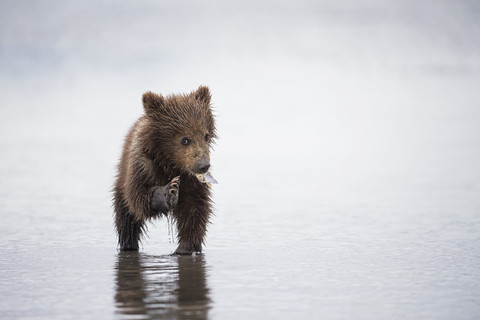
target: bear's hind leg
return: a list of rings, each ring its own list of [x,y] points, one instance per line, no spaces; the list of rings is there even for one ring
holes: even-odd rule
[[[143,232],[144,226],[144,222],[137,220],[134,216],[130,214],[125,210],[120,210],[120,212],[116,212],[116,225],[118,236],[118,240],[119,246],[121,251],[139,251],[139,242]]]

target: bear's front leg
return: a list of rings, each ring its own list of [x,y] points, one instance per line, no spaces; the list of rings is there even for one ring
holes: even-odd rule
[[[211,212],[210,197],[210,190],[206,185],[199,182],[196,177],[182,176],[183,181],[182,190],[182,195],[174,211],[175,218],[177,223],[177,232],[178,246],[174,253],[176,255],[190,255],[194,253],[201,253],[204,240]]]
[[[180,177],[178,176],[174,178],[166,186],[156,187],[153,192],[151,200],[151,209],[154,214],[162,213],[165,214],[174,209],[178,201],[178,192],[180,185]]]

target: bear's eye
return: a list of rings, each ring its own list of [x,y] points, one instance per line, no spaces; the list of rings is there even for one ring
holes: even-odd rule
[[[182,138],[181,142],[183,145],[187,145],[191,142],[190,141],[188,138],[184,137],[185,138]]]
[[[210,137],[211,136],[207,133],[205,136],[205,140],[208,141],[209,141]]]

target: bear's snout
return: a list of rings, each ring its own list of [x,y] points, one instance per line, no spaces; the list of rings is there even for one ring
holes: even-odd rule
[[[199,162],[197,166],[197,172],[202,174],[207,172],[210,167],[210,164],[208,160],[204,160],[204,161]]]

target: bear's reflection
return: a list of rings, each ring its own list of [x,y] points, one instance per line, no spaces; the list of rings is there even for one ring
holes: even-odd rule
[[[116,313],[121,315],[122,319],[207,319],[210,306],[209,291],[206,284],[205,256],[152,256],[134,252],[120,252],[118,256],[118,261],[116,267],[116,292],[115,296],[116,308]]]

